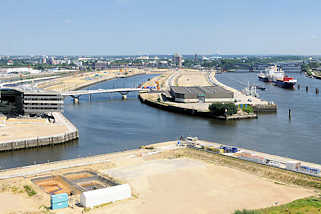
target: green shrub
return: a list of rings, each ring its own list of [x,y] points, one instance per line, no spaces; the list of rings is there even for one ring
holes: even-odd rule
[[[31,189],[33,188],[28,185],[25,185],[24,188],[26,192],[28,195],[28,196],[32,196],[38,194],[34,191],[36,190]]]
[[[225,103],[214,103],[209,106],[209,108],[210,112],[215,115],[218,116],[222,116],[226,114],[226,115],[230,115],[238,113],[237,112],[237,108],[235,104],[231,103],[223,104]]]
[[[249,210],[242,209],[244,210],[238,210],[233,213],[235,214],[261,214],[257,211],[253,211]]]
[[[248,106],[244,108],[243,111],[247,113],[253,113],[254,111],[253,107],[249,105],[246,105]]]
[[[212,147],[206,147],[204,148],[208,151],[210,151],[214,152],[219,153],[219,149]]]
[[[139,147],[141,149],[153,150],[155,148],[152,146],[147,146],[144,145]]]

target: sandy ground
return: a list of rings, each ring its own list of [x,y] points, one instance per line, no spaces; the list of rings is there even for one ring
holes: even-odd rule
[[[47,119],[39,118],[12,118],[6,119],[4,118],[0,119],[0,143],[12,140],[16,140],[30,138],[42,137],[60,134],[62,134],[69,130],[67,126],[63,116],[59,117],[56,117],[56,123],[49,123]]]
[[[138,199],[126,202],[123,206],[115,206],[107,207],[103,210],[98,210],[92,213],[180,213],[212,213],[229,214],[239,208],[258,208],[272,206],[275,202],[284,203],[303,197],[312,195],[311,191],[288,186],[282,186],[261,178],[237,170],[219,166],[211,165],[195,160],[185,159],[176,159],[172,160],[154,160],[134,166],[107,170],[104,172],[117,178],[128,181],[130,185],[134,187],[138,195]]]
[[[176,149],[174,141],[162,144],[154,144],[154,151],[144,150],[135,150],[67,161],[63,161],[56,164],[45,164],[19,169],[0,172],[2,174],[16,173],[20,171],[34,171],[43,167],[55,169],[60,165],[72,164],[84,162],[88,164],[98,160],[109,160],[106,162],[92,165],[53,171],[37,176],[57,175],[72,171],[93,170],[101,174],[110,176],[122,183],[129,183],[134,194],[133,198],[90,210],[88,213],[98,214],[115,213],[133,214],[150,213],[210,213],[231,214],[234,210],[243,208],[252,209],[272,206],[276,202],[283,204],[299,198],[310,196],[316,194],[311,190],[305,189],[295,186],[277,184],[273,181],[256,176],[240,170],[208,163],[200,160],[185,158],[168,159],[164,158],[155,158],[154,154],[164,154],[161,152]],[[15,185],[19,186],[28,184],[39,193],[31,198],[24,193],[13,193],[9,191],[0,191],[0,198],[1,202],[0,213],[8,214],[21,213],[38,213],[40,206],[49,206],[49,195],[30,181],[33,177],[15,178],[0,181],[0,190],[5,185]],[[83,208],[75,206],[74,208],[68,208],[56,211],[54,213],[83,213]],[[73,197],[73,204],[79,199]]]
[[[53,80],[47,81],[38,85],[38,87],[43,89],[61,92],[69,91],[74,90],[78,88],[84,87],[99,82],[108,80],[119,77],[128,77],[134,75],[148,73],[162,72],[166,72],[168,70],[156,69],[158,70],[148,69],[146,70],[142,69],[138,69],[132,68],[130,69],[123,69],[107,70],[91,72],[77,74],[70,76]]]
[[[176,80],[175,81],[177,86],[187,86],[185,87],[194,86],[210,86],[212,85],[208,82],[207,73],[208,72],[201,72],[197,71],[199,72],[185,72],[177,76]]]
[[[17,209],[18,210],[22,212],[27,208],[26,204],[27,205],[31,207],[37,207],[38,205],[37,201],[31,198],[27,198],[26,196],[18,194],[8,193],[1,193],[0,195],[1,207],[0,209],[1,213],[6,214],[17,213]]]

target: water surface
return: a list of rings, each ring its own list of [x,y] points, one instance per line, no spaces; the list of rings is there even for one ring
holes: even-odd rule
[[[127,100],[123,101],[120,94],[109,94],[93,95],[91,102],[87,96],[80,96],[80,104],[74,104],[68,97],[65,101],[65,110],[64,114],[79,130],[80,138],[78,142],[55,146],[0,153],[0,168],[8,168],[52,161],[61,160],[133,149],[145,144],[174,140],[181,136],[199,136],[201,139],[238,146],[259,151],[321,164],[321,124],[320,119],[321,95],[316,95],[311,91],[316,87],[321,88],[321,81],[307,78],[300,74],[293,74],[301,86],[301,90],[287,90],[257,81],[256,73],[225,73],[217,76],[218,80],[226,84],[239,89],[245,88],[248,81],[267,87],[266,91],[258,91],[263,99],[272,100],[278,105],[278,113],[260,115],[258,119],[235,121],[223,121],[196,117],[173,113],[157,109],[140,103],[137,97],[137,93],[130,93]],[[91,89],[123,87],[135,87],[154,75],[145,75],[132,77],[125,79],[116,79],[88,87]],[[289,121],[288,108],[292,109],[292,117]],[[307,84],[311,89],[308,93],[304,91]]]

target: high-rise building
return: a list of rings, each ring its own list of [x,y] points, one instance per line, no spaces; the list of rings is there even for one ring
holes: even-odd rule
[[[181,68],[182,66],[182,60],[183,62],[182,56],[177,53],[175,53],[173,57],[173,63],[176,67]]]
[[[54,57],[50,57],[49,60],[49,64],[54,65],[56,64],[55,58]]]
[[[43,57],[42,60],[42,64],[47,64],[47,57]]]

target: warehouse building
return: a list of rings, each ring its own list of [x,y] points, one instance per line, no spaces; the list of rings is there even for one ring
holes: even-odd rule
[[[19,115],[28,114],[42,114],[52,112],[62,112],[64,103],[62,95],[56,92],[51,92],[40,90],[33,90],[17,88],[0,88],[0,113],[7,114]]]
[[[219,86],[214,86],[194,87],[174,86],[170,87],[170,94],[175,102],[190,103],[194,103],[201,102],[199,103],[212,102],[233,102],[234,100],[234,93],[223,88]]]

